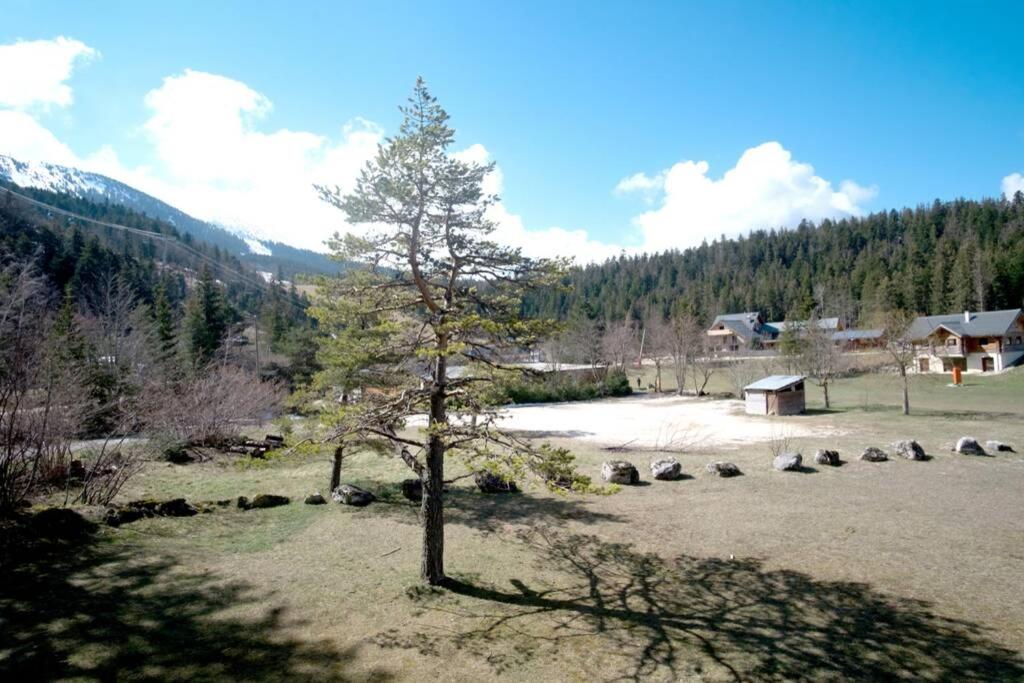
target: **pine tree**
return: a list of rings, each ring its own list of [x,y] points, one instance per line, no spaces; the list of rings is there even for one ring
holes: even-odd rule
[[[228,321],[228,313],[223,293],[208,267],[204,266],[196,285],[186,302],[184,329],[192,362],[197,366],[209,362],[220,347],[227,333]]]

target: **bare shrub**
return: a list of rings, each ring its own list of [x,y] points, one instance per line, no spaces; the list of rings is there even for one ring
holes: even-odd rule
[[[53,336],[53,324],[46,314],[46,284],[27,265],[14,265],[0,269],[0,509],[9,509],[41,483],[58,481],[68,470],[71,440],[80,423],[85,403],[77,368],[70,364]]]
[[[791,451],[793,435],[791,431],[785,427],[773,428],[768,441],[768,449],[772,459],[776,458],[780,455]]]
[[[195,375],[176,382],[167,391],[157,386],[146,390],[152,393],[143,400],[147,404],[149,431],[174,442],[196,446],[222,446],[237,436],[242,426],[251,421],[265,418],[279,406],[285,394],[285,389],[280,383],[258,380],[250,373],[238,367],[227,365],[214,365]]]

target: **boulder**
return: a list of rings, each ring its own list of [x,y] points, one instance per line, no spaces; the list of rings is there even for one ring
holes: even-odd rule
[[[346,484],[342,484],[332,492],[332,497],[334,501],[342,504],[360,507],[369,505],[376,499],[373,493],[352,485]]]
[[[47,508],[33,515],[29,523],[32,531],[39,537],[56,540],[73,540],[81,538],[96,531],[97,525],[77,512],[67,508]]]
[[[286,505],[290,503],[289,497],[273,494],[259,494],[252,500],[247,509],[256,509],[269,508]]]
[[[960,438],[957,442],[954,450],[958,453],[970,455],[983,455],[987,454],[975,438],[965,436]]]
[[[246,510],[250,509],[251,505],[247,497],[243,496],[239,496],[237,499],[237,506],[239,509]]]
[[[776,456],[773,460],[773,468],[778,471],[796,471],[800,469],[802,465],[802,457],[800,453],[785,452]]]
[[[674,458],[658,459],[650,463],[650,467],[653,478],[657,480],[675,480],[679,478],[681,474],[681,464]]]
[[[1009,444],[994,440],[990,440],[985,443],[985,449],[991,452],[1015,452],[1013,447]]]
[[[707,472],[713,475],[721,477],[733,477],[742,474],[738,466],[732,463],[724,462],[714,462],[706,465]]]
[[[118,508],[110,508],[105,512],[104,520],[107,525],[114,527],[118,527],[124,524],[128,524],[148,516],[145,510],[139,508],[127,506],[123,506]]]
[[[601,473],[604,480],[610,483],[617,484],[637,484],[640,480],[639,473],[635,466],[627,461],[610,461],[603,463]]]
[[[894,443],[893,447],[895,454],[909,460],[921,461],[926,459],[926,455],[924,450],[917,440],[901,440]]]
[[[401,482],[401,490],[403,497],[413,502],[420,502],[422,499],[422,480],[418,478],[409,478],[411,479],[406,479]]]
[[[142,511],[144,516],[151,517],[158,515],[157,511],[162,502],[154,499],[146,499],[127,502],[125,507]]]
[[[164,449],[163,454],[166,461],[175,464],[185,464],[193,462],[195,459],[189,452],[184,445],[172,445]]]
[[[880,462],[887,461],[888,457],[886,453],[877,447],[867,447],[860,456],[860,460],[871,462]]]
[[[519,491],[514,481],[508,481],[496,474],[488,472],[477,472],[474,476],[474,480],[479,490],[484,493],[511,493]],[[422,495],[422,488],[419,493]]]
[[[281,435],[266,434],[264,438],[265,443],[273,448],[276,448],[284,445],[284,437]]]
[[[322,505],[327,503],[326,499],[320,492],[316,492],[307,496],[303,502],[307,505]]]
[[[187,502],[184,498],[177,498],[160,503],[156,509],[156,514],[162,516],[178,517],[191,516],[197,514],[198,510]]]
[[[829,466],[839,466],[841,463],[840,457],[838,451],[822,449],[818,449],[814,457],[814,461],[816,464]]]

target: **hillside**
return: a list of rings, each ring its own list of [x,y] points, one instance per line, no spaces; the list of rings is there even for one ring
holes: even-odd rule
[[[524,301],[524,313],[568,318],[579,315],[614,320],[629,318],[639,320],[652,313],[665,316],[675,307],[685,307],[704,320],[724,312],[758,310],[775,320],[804,315],[817,304],[825,315],[839,315],[851,323],[869,320],[876,312],[894,308],[933,313],[967,310],[990,310],[1022,306],[1024,299],[1024,197],[1020,193],[1011,201],[989,199],[936,202],[931,205],[815,224],[805,222],[793,230],[758,231],[737,239],[720,240],[693,249],[615,258],[602,263],[573,269],[566,281],[571,291],[543,290]]]
[[[333,273],[339,271],[339,265],[322,254],[276,242],[257,239],[254,235],[200,220],[154,197],[123,183],[105,176],[59,165],[37,162],[24,162],[0,154],[0,181],[5,181],[21,188],[31,188],[87,200],[101,204],[114,204],[168,223],[181,232],[221,249],[258,269],[291,278],[298,273]]]

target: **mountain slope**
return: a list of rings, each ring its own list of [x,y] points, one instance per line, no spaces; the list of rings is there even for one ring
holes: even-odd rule
[[[259,240],[251,234],[235,231],[197,219],[166,203],[117,180],[98,174],[58,165],[39,162],[24,162],[0,154],[0,178],[20,187],[40,189],[100,203],[108,202],[122,206],[173,225],[178,230],[224,250],[251,265],[265,271],[280,272],[288,279],[301,272],[324,273],[338,272],[340,265],[322,254],[276,242]]]

